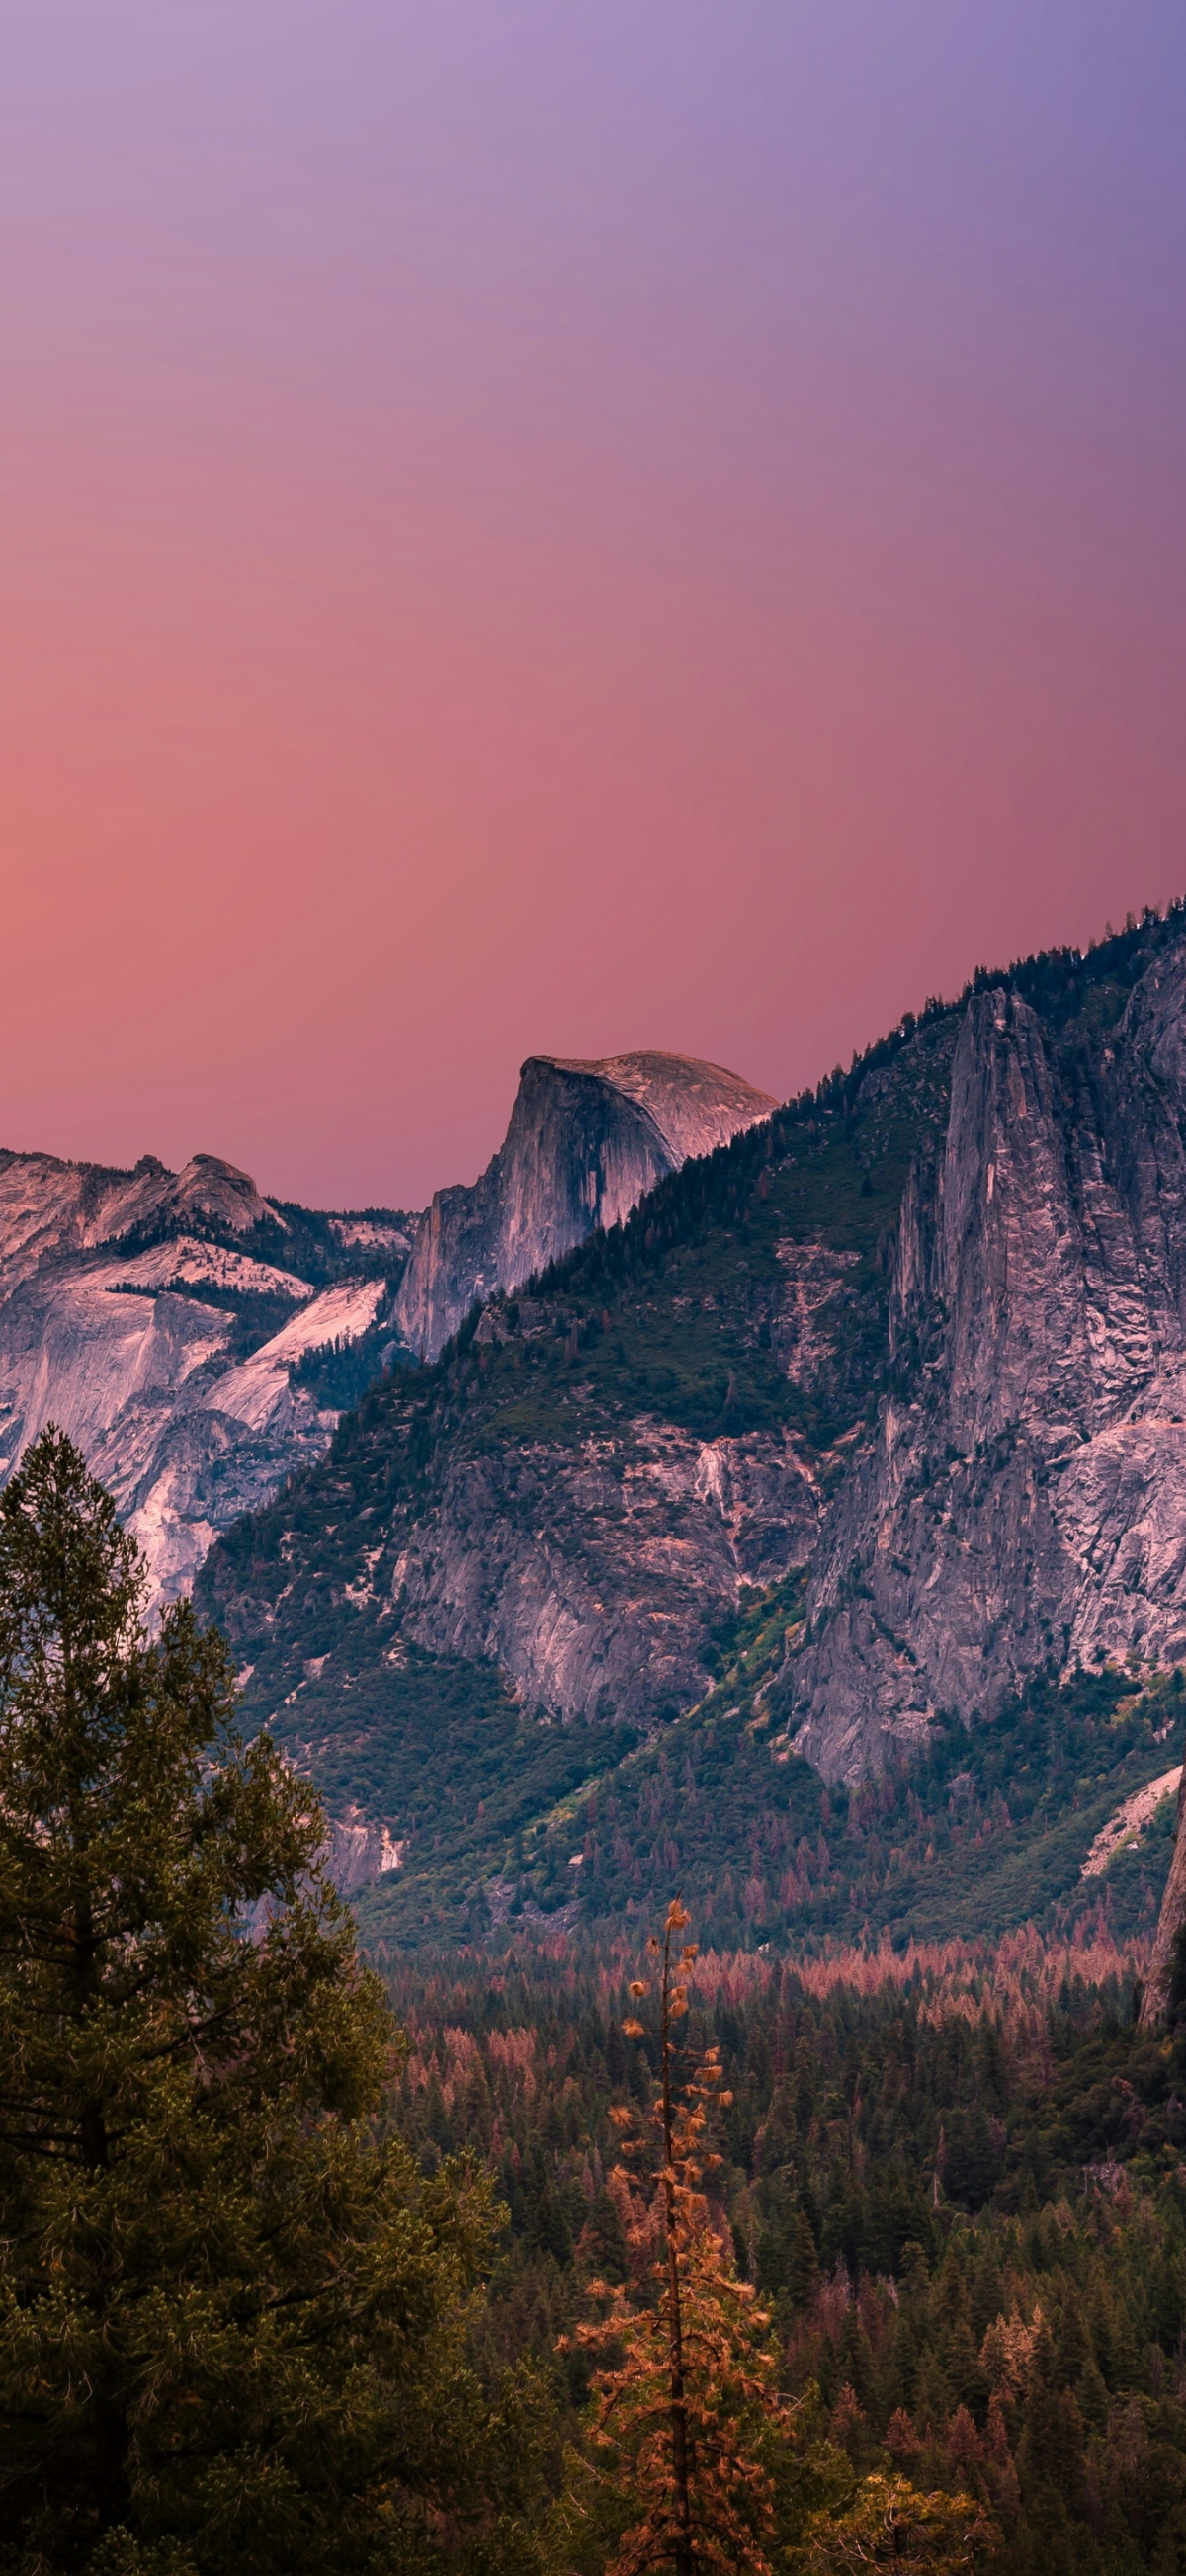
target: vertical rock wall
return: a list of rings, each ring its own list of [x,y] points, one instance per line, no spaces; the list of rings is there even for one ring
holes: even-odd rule
[[[812,1597],[812,1632],[799,1669],[799,1747],[827,1773],[855,1777],[946,1708],[967,1719],[990,1714],[1038,1665],[1123,1654],[1186,1657],[1186,954],[1181,942],[1153,961],[1113,1030],[1076,1020],[1056,1033],[1025,1000],[1003,987],[969,1004],[955,1053],[949,1126],[943,1148],[915,1167],[903,1202],[890,1325],[899,1383],[823,1542]]]
[[[396,1327],[409,1349],[434,1359],[477,1300],[519,1284],[582,1241],[597,1226],[613,1226],[660,1180],[690,1156],[709,1152],[774,1111],[774,1099],[724,1069],[678,1056],[645,1053],[590,1062],[536,1056],[525,1061],[505,1143],[476,1184],[439,1190],[420,1225],[395,1311]]]

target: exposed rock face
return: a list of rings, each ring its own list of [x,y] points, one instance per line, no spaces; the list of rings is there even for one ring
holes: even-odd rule
[[[1169,1875],[1164,1893],[1141,2005],[1140,2020],[1145,2026],[1154,2026],[1163,2018],[1168,2004],[1176,1941],[1186,1919],[1186,1768],[1184,1764],[1178,1779],[1175,1839]]]
[[[1176,1801],[1181,1784],[1183,1765],[1177,1763],[1130,1794],[1095,1836],[1080,1872],[1082,1880],[1102,1876],[1120,1849],[1134,1846],[1156,1817],[1162,1805],[1172,1796]]]
[[[326,1866],[340,1894],[347,1897],[400,1864],[402,1847],[385,1824],[377,1824],[366,1820],[353,1808],[346,1818],[330,1822],[324,1857]]]
[[[679,1056],[645,1052],[590,1062],[536,1056],[525,1061],[505,1143],[476,1184],[438,1190],[418,1230],[395,1310],[396,1325],[408,1348],[434,1359],[476,1300],[518,1285],[578,1243],[596,1227],[617,1223],[655,1183],[693,1155],[703,1155],[772,1113],[774,1100],[724,1068]]]
[[[69,1162],[44,1154],[0,1151],[0,1291],[7,1294],[48,1254],[85,1251],[147,1231],[162,1234],[209,1221],[235,1233],[244,1233],[265,1219],[284,1227],[278,1211],[261,1198],[249,1176],[211,1154],[196,1154],[178,1175],[168,1171],[154,1156],[144,1156],[131,1173]]]
[[[261,1197],[249,1177],[211,1155],[198,1155],[176,1176],[149,1157],[130,1174],[61,1162],[47,1155],[0,1154],[0,1478],[11,1473],[24,1449],[52,1419],[77,1442],[144,1549],[160,1596],[184,1591],[212,1541],[239,1513],[266,1501],[295,1466],[322,1453],[338,1416],[289,1375],[300,1353],[366,1332],[385,1292],[382,1276],[340,1278],[326,1285],[235,1246],[263,1234],[272,1246],[308,1233]],[[378,1258],[397,1268],[408,1239],[394,1219]],[[360,1256],[337,1238],[341,1267]],[[334,1267],[332,1220],[321,1223]]]
[[[291,1690],[302,1652],[321,1645],[343,1603],[387,1620],[420,1650],[493,1662],[527,1705],[562,1721],[612,1719],[650,1726],[699,1701],[709,1684],[718,1630],[751,1588],[773,1584],[813,1560],[833,1489],[865,1428],[870,1370],[882,1365],[889,1280],[886,1220],[895,1218],[908,1161],[897,1131],[945,1124],[952,1034],[940,1029],[873,1077],[869,1155],[891,1160],[893,1185],[861,1193],[866,1164],[849,1160],[841,1184],[855,1204],[839,1227],[830,1226],[828,1148],[810,1111],[799,1112],[783,1188],[775,1136],[748,1138],[728,1169],[688,1165],[687,1202],[710,1211],[683,1231],[668,1208],[663,1245],[644,1219],[615,1289],[593,1249],[591,1277],[488,1303],[473,1338],[417,1383],[395,1386],[288,1504],[231,1550],[215,1550],[201,1580],[202,1602],[255,1664],[251,1709],[270,1715]],[[782,1387],[803,1397],[784,1417]]]
[[[944,1148],[916,1164],[903,1207],[890,1323],[903,1392],[884,1406],[877,1436],[839,1503],[822,1547],[812,1594],[813,1635],[801,1658],[798,1745],[827,1775],[853,1778],[884,1760],[893,1741],[923,1733],[937,1708],[988,1715],[1038,1666],[1126,1654],[1175,1660],[1186,1656],[1186,947],[1179,942],[1152,961],[1111,1032],[1076,1024],[1056,1038],[1026,1002],[1003,988],[968,1005],[954,1059],[950,1119]]]
[[[612,1717],[645,1724],[690,1706],[708,1686],[705,1650],[712,1623],[735,1606],[742,1581],[765,1585],[809,1558],[821,1511],[818,1487],[792,1440],[764,1434],[705,1442],[669,1426],[635,1420],[617,1438],[587,1440],[578,1450],[528,1449],[452,1464],[434,1511],[414,1526],[393,1570],[393,1590],[405,1600],[404,1632],[422,1647],[497,1661],[527,1701],[565,1719]]]
[[[199,1592],[256,1668],[249,1711],[262,1720],[291,1707],[304,1669],[337,1653],[353,1616],[371,1726],[384,1724],[383,1674],[401,1634],[415,1650],[491,1661],[530,1707],[560,1720],[613,1718],[652,1728],[704,1697],[721,1620],[759,1586],[808,1565],[807,1625],[787,1628],[775,1685],[778,1760],[792,1742],[827,1777],[855,1781],[925,1739],[940,1712],[988,1720],[1043,1667],[1186,1661],[1186,948],[1178,917],[1127,932],[1088,959],[1060,951],[949,1011],[937,1006],[710,1166],[690,1167],[620,1238],[595,1244],[536,1290],[489,1304],[477,1328],[413,1383],[391,1380],[279,1508],[213,1552]],[[641,1188],[649,1142],[621,1068],[528,1065],[507,1146],[474,1192],[443,1193],[420,1236],[401,1321],[431,1349],[482,1286],[535,1269]],[[1134,1827],[1150,1787],[1141,1781],[1111,1826]],[[664,1174],[684,1147],[669,1100]],[[1164,1935],[1149,1992],[1154,2011],[1172,1932]],[[1181,1834],[1171,1887],[1186,1890]]]

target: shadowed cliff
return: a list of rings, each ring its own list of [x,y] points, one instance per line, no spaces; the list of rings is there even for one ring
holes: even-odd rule
[[[723,1068],[680,1056],[643,1052],[591,1062],[536,1056],[525,1061],[505,1143],[476,1184],[439,1190],[420,1224],[395,1309],[396,1326],[408,1349],[433,1360],[476,1301],[522,1283],[601,1227],[618,1223],[662,1177],[767,1116],[776,1104],[770,1097]]]

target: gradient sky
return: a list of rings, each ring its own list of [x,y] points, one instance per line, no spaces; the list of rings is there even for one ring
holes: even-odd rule
[[[275,1191],[322,1204],[421,1204],[435,1184],[474,1176],[502,1135],[522,1056],[661,1046],[717,1058],[784,1096],[971,971],[1186,890],[1186,11],[1168,0],[332,0],[9,0],[0,25],[0,836],[4,870],[0,1142],[117,1162],[221,1151]]]

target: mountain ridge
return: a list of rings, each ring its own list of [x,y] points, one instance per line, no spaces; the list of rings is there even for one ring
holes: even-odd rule
[[[176,1174],[150,1154],[129,1170],[7,1150],[0,1154],[0,1474],[10,1474],[25,1447],[52,1418],[77,1441],[145,1552],[155,1592],[166,1599],[185,1589],[220,1528],[273,1492],[292,1468],[324,1450],[337,1418],[312,1381],[294,1383],[294,1367],[336,1341],[371,1342],[406,1256],[410,1224],[400,1211],[358,1216],[317,1213],[261,1196],[250,1176],[217,1156],[199,1152]]]
[[[437,1190],[418,1228],[395,1307],[396,1326],[409,1350],[434,1360],[476,1301],[519,1285],[596,1229],[621,1221],[660,1178],[768,1114],[778,1104],[743,1078],[704,1061],[653,1050],[588,1061],[541,1055],[524,1060],[505,1141],[476,1183]]]
[[[802,1572],[803,1613],[780,1675],[776,1760],[855,1786],[867,1772],[924,1762],[938,1729],[1004,1709],[1057,1665],[1054,1631],[1039,1602],[1011,1630],[1011,1656],[955,1709],[929,1686],[925,1631],[892,1641],[910,1687],[878,1694],[852,1641],[881,1631],[860,1541],[844,1556],[844,1529],[874,1532],[883,1502],[868,1499],[887,1419],[900,1410],[919,1422],[931,1493],[949,1442],[953,1331],[923,1260],[924,1201],[969,1103],[968,1049],[982,1070],[1006,1023],[1077,1061],[1091,1099],[1141,1101],[1156,1130],[1171,1081],[1186,919],[1179,905],[1081,953],[1050,951],[995,978],[981,971],[957,1004],[932,1003],[860,1059],[710,1155],[661,1180],[630,1216],[468,1319],[430,1370],[383,1381],[341,1425],[325,1461],[213,1550],[198,1591],[255,1666],[244,1707],[250,1723],[278,1715],[291,1692],[309,1746],[355,1713],[357,1742],[400,1739],[400,1655],[463,1663],[492,1712],[509,1681],[523,1715],[507,1782],[553,1759],[530,1711],[565,1730],[579,1730],[588,1769],[599,1726],[668,1742],[713,1689],[713,1638],[747,1598]],[[1008,1368],[997,1365],[1004,1451],[962,1461],[982,1482],[981,1513],[1019,1491]],[[1151,1107],[1128,1037],[1166,971]],[[1130,1655],[1151,1672],[1173,1622],[1112,1639],[1104,1666]],[[977,1193],[968,1242],[982,1247],[986,1209],[1020,1206],[1004,1160],[992,1197]],[[1035,1135],[1031,1103],[1007,1072],[997,1094],[1023,1135]],[[842,1649],[863,1699],[856,1735],[835,1678]],[[503,1876],[506,1852],[471,1853],[476,1887]],[[832,1703],[832,1736],[821,1737],[811,1687]],[[925,1614],[930,1562],[917,1578]]]

